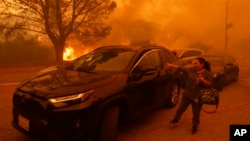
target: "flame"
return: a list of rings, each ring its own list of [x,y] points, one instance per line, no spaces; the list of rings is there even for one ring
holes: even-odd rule
[[[68,60],[72,60],[76,57],[74,55],[74,50],[70,45],[68,48],[67,46],[64,50],[63,55],[63,60],[67,61]]]

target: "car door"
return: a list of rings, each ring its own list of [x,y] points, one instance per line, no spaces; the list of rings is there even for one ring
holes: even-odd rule
[[[160,56],[159,50],[152,50],[145,53],[140,57],[131,70],[131,71],[129,75],[129,80],[127,86],[127,90],[128,94],[130,111],[134,111],[136,113],[143,112],[148,110],[154,107],[154,103],[157,99],[156,93],[158,85],[160,82],[161,77],[160,72],[163,68]]]
[[[184,86],[184,80],[183,73],[179,71],[177,71],[177,69],[172,68],[165,65],[162,73],[164,78],[163,80],[162,78],[163,84],[162,82],[163,87],[160,94],[159,98],[166,97],[167,95],[167,98],[171,97],[171,87],[175,82],[179,82],[178,85],[180,86]],[[161,53],[163,64],[167,64],[168,63],[174,64],[179,66],[180,64],[180,63],[176,57],[171,54],[172,53],[165,50],[162,50]],[[166,93],[163,93],[164,92]]]

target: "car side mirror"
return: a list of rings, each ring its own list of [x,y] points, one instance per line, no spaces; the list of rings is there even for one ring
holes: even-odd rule
[[[156,71],[156,67],[154,66],[136,66],[132,73],[146,75],[151,75],[155,73]]]
[[[130,78],[130,80],[134,81],[138,81],[139,80],[145,75],[151,75],[155,73],[156,71],[156,67],[152,66],[136,66],[132,72]]]

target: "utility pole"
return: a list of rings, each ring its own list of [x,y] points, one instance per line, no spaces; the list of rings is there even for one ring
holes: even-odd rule
[[[225,19],[225,52],[224,50],[225,54],[227,54],[228,48],[228,29],[233,27],[233,23],[232,22],[228,23],[228,10],[229,0],[226,0],[226,4]]]
[[[226,0],[226,9],[225,13],[226,11],[225,15],[226,13],[225,20],[225,51],[224,49],[225,56],[227,54],[228,42],[228,27],[229,29],[228,20],[228,6],[229,0]]]

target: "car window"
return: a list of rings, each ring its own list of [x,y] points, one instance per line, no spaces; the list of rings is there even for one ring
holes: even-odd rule
[[[184,58],[192,56],[192,52],[188,51],[187,51],[183,53],[181,57],[182,58]]]
[[[177,58],[171,53],[164,50],[161,51],[162,54],[164,63],[169,63],[177,61]]]
[[[228,56],[230,64],[231,63],[235,63],[235,61],[233,57],[232,56]]]
[[[226,56],[226,58],[225,63],[228,64],[234,64],[235,62],[235,61],[232,56]]]
[[[211,65],[216,66],[222,66],[224,61],[224,58],[219,56],[208,56],[204,57]]]
[[[150,51],[146,53],[141,57],[136,65],[136,67],[148,66],[152,66],[156,68],[162,67],[161,66],[161,64],[160,55],[158,51]]]
[[[178,57],[181,57],[181,54],[185,51],[181,50],[174,50],[172,51],[176,52]]]
[[[202,55],[202,51],[194,51],[195,56]]]
[[[81,71],[112,71],[119,72],[124,70],[125,69],[132,58],[133,54],[134,56],[134,51],[130,50],[120,49],[99,49],[101,50],[96,50],[82,57],[72,64],[71,69]]]
[[[190,57],[197,56],[202,54],[202,52],[193,50],[189,50],[185,52],[184,52],[182,56],[180,57],[183,58]]]

